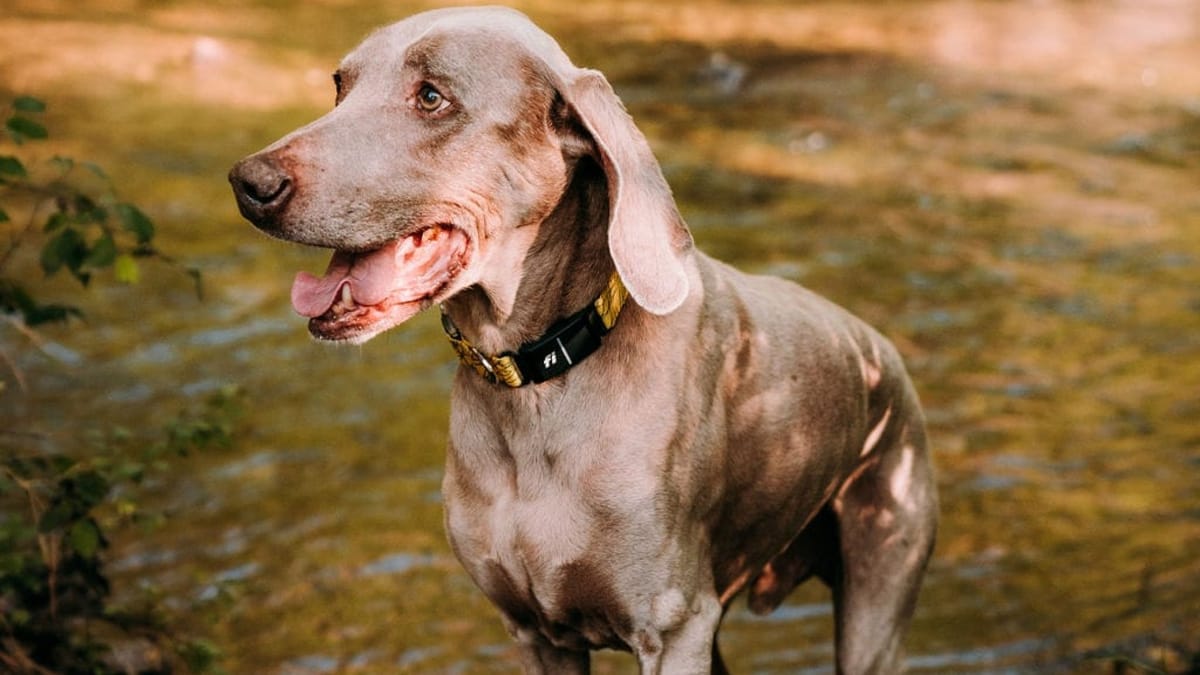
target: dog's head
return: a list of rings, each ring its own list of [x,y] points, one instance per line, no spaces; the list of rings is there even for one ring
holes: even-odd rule
[[[434,10],[377,31],[344,59],[335,75],[336,105],[328,114],[236,164],[229,175],[242,214],[264,232],[281,239],[335,250],[324,277],[298,273],[291,294],[296,312],[308,317],[311,334],[323,340],[362,342],[410,318],[422,309],[495,275],[520,276],[519,268],[539,226],[559,202],[581,155],[592,155],[604,169],[609,197],[609,251],[633,299],[650,312],[668,313],[687,295],[687,279],[681,260],[691,241],[649,147],[600,73],[575,67],[554,41],[518,12],[500,8]]]

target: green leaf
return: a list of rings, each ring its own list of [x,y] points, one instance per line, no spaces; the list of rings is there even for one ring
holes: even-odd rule
[[[91,518],[76,521],[70,528],[67,534],[67,540],[73,550],[85,559],[93,558],[101,547],[101,534],[95,522]]]
[[[89,196],[82,193],[77,193],[73,198],[72,203],[75,214],[76,221],[82,224],[91,223],[101,223],[106,221],[108,217],[106,209]]]
[[[65,174],[71,171],[74,166],[74,160],[69,157],[60,156],[56,155],[49,160],[50,164]]]
[[[41,263],[43,270],[47,276],[53,275],[65,265],[70,270],[74,273],[78,272],[89,250],[82,235],[75,229],[71,227],[66,227],[44,245],[41,257]]]
[[[74,491],[80,498],[84,511],[88,510],[101,502],[108,494],[110,487],[108,480],[96,470],[89,470],[79,474],[72,479],[72,484]]]
[[[8,119],[6,123],[6,127],[18,141],[26,139],[44,139],[48,137],[48,133],[45,127],[40,123],[25,117],[17,115]]]
[[[121,480],[126,480],[135,482],[140,482],[145,474],[146,468],[143,462],[131,460],[127,460],[117,465],[114,470],[114,474]],[[133,503],[127,498],[118,501],[118,504],[123,503]]]
[[[176,647],[177,653],[184,662],[190,672],[199,673],[211,672],[215,667],[221,656],[220,650],[210,643],[202,640],[195,640],[181,643]]]
[[[48,510],[43,513],[38,523],[38,531],[42,533],[48,533],[61,528],[74,519],[76,515],[76,511],[71,501],[59,499]]]
[[[28,625],[32,619],[32,614],[28,609],[22,608],[17,608],[12,613],[10,617],[11,622],[15,625],[23,627]]]
[[[48,218],[46,223],[43,228],[44,232],[49,233],[71,223],[73,219],[65,212],[59,211],[54,213]]]
[[[88,254],[84,264],[94,268],[103,268],[112,265],[117,257],[118,251],[111,234],[105,232],[95,243]]]
[[[83,313],[77,308],[72,306],[56,304],[41,305],[36,302],[24,288],[14,282],[0,279],[0,310],[6,313],[20,313],[25,323],[31,327],[50,322],[62,322],[73,316],[81,318]]]
[[[140,279],[140,269],[136,261],[132,256],[123,254],[117,257],[114,263],[114,271],[116,279],[121,283],[134,284],[138,283]]]
[[[135,205],[127,203],[118,203],[115,208],[124,228],[135,235],[139,244],[149,243],[154,238],[154,226],[151,220],[139,209]]]
[[[93,162],[86,161],[81,164],[88,170],[98,177],[105,180],[109,180],[109,177],[105,171],[98,165]]]
[[[56,474],[63,474],[75,466],[77,461],[68,456],[60,454],[55,454],[48,458],[48,466],[50,471]]]
[[[0,223],[9,222],[10,218],[6,212],[0,207]]]
[[[48,276],[54,275],[61,268],[64,263],[65,251],[69,247],[69,243],[64,235],[71,230],[64,230],[63,234],[52,239],[45,244],[41,252],[40,261],[41,266],[45,275]]]
[[[40,466],[37,459],[44,463],[46,460],[40,457],[34,458],[15,456],[10,458],[6,458],[6,470],[11,473],[14,477],[27,481],[38,474]]]
[[[0,310],[6,313],[19,312],[26,315],[37,308],[37,304],[23,287],[16,282],[9,279],[0,278]]]
[[[0,157],[0,175],[6,175],[20,177],[26,177],[27,173],[25,168],[18,158],[5,155]]]
[[[28,311],[24,311],[24,318],[27,325],[33,327],[48,323],[60,323],[65,322],[72,317],[83,318],[83,313],[78,307],[59,304],[48,304],[46,305],[37,305]]]
[[[14,100],[12,105],[15,110],[23,112],[40,113],[45,111],[46,107],[44,102],[32,96],[20,96]]]

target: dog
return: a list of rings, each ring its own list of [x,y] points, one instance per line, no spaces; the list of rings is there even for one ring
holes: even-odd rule
[[[895,348],[879,333],[834,304],[788,280],[742,273],[697,251],[654,154],[602,74],[574,66],[556,42],[522,14],[504,8],[450,8],[422,13],[374,32],[343,60],[335,75],[336,105],[329,113],[236,164],[229,175],[241,213],[263,232],[280,239],[334,250],[325,275],[297,274],[292,303],[319,341],[361,343],[436,304],[462,364],[455,375],[443,491],[448,539],[466,571],[499,610],[527,673],[587,673],[591,649],[631,650],[643,673],[726,673],[715,635],[732,599],[744,592],[753,611],[770,612],[799,584],[814,575],[832,588],[839,673],[887,673],[903,668],[902,643],[936,535],[937,497],[918,397]]]

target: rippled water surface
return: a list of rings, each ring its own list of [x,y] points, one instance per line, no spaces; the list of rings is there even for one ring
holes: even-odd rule
[[[577,62],[605,71],[654,145],[701,248],[745,268],[791,277],[847,306],[892,337],[905,355],[926,405],[943,498],[941,538],[908,643],[910,668],[917,672],[1096,671],[1111,667],[1103,655],[1120,653],[1175,671],[1200,647],[1200,178],[1200,3],[1185,0],[662,3],[529,0],[518,5],[557,36]],[[156,427],[188,404],[232,382],[247,389],[250,412],[236,449],[189,459],[155,489],[171,517],[167,526],[116,541],[112,563],[123,592],[150,584],[222,648],[232,673],[417,672],[516,672],[515,654],[496,616],[453,559],[443,536],[439,490],[452,357],[433,316],[423,316],[362,348],[332,349],[313,344],[288,305],[288,286],[296,269],[321,270],[325,255],[268,241],[239,219],[224,177],[230,164],[332,105],[331,69],[368,30],[424,7],[404,2],[180,2],[11,0],[0,13],[0,93],[32,93],[47,100],[55,151],[97,160],[160,223],[162,247],[203,268],[208,293],[199,302],[182,274],[153,267],[135,289],[99,285],[87,297],[88,324],[46,332],[46,350],[18,352],[29,391],[8,387],[0,400],[0,424],[36,430],[53,438],[108,424]],[[754,617],[738,604],[721,633],[726,658],[738,673],[831,672],[831,610],[824,589],[806,585],[774,616]],[[597,671],[631,672],[629,657],[606,654]],[[10,351],[21,338],[0,331]]]

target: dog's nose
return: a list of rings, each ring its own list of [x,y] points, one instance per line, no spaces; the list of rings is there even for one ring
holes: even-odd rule
[[[229,180],[233,188],[241,214],[260,229],[275,229],[281,213],[293,194],[293,181],[290,175],[268,156],[253,155],[239,162],[230,171]]]

